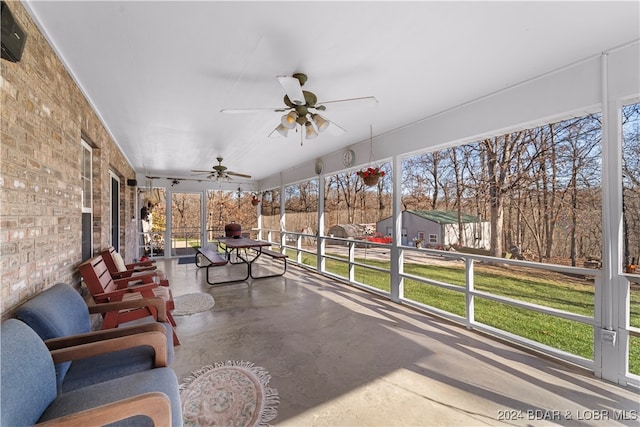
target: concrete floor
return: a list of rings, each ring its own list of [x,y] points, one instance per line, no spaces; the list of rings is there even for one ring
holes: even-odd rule
[[[213,287],[205,283],[205,272],[192,264],[180,265],[174,260],[159,261],[170,279],[173,296],[197,292],[209,292],[215,299],[215,307],[208,312],[176,317],[177,329],[182,345],[177,348],[173,366],[180,381],[190,373],[206,365],[229,360],[248,361],[268,370],[272,377],[269,385],[279,391],[278,417],[272,423],[279,426],[485,426],[506,425],[529,426],[554,425],[591,426],[616,425],[640,425],[640,397],[637,390],[626,389],[597,379],[592,375],[519,350],[436,318],[425,315],[362,291],[292,266],[284,277],[257,280]],[[224,275],[226,266],[214,271]]]

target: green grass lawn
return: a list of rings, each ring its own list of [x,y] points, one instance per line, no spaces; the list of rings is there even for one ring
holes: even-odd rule
[[[475,298],[475,320],[522,337],[592,360],[594,356],[593,337],[593,328],[588,325],[515,307],[483,298]],[[530,273],[519,273],[517,278],[512,272],[502,271],[476,266],[474,271],[475,289],[510,298],[587,316],[594,316],[594,288],[592,284],[570,278],[564,280],[560,274],[550,278]],[[465,317],[465,298],[463,293],[407,279],[404,284],[404,297],[460,316]],[[404,271],[408,274],[454,285],[464,288],[465,280],[465,268],[409,263],[405,262]],[[356,281],[384,291],[390,291],[388,274],[357,266],[354,272]],[[631,338],[629,353],[629,372],[640,375],[640,339]],[[640,291],[631,291],[631,326],[640,327]],[[326,271],[348,279],[348,263],[326,259]],[[302,261],[305,265],[316,267],[316,257],[304,253]],[[373,261],[369,259],[366,264],[388,269],[389,261]],[[294,257],[296,252],[288,251],[289,256]]]

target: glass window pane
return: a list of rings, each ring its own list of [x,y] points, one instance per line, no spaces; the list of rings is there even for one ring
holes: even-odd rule
[[[82,194],[83,205],[82,203],[83,208],[91,208],[91,181],[86,179],[83,179],[83,196]]]
[[[628,273],[639,273],[640,271],[637,266],[640,261],[640,102],[623,107],[622,121],[623,136],[622,159],[623,210],[624,230],[623,240],[624,244],[624,270]]]

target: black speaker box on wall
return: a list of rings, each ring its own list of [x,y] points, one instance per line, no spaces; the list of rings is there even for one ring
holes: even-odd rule
[[[0,6],[1,20],[0,26],[1,28],[1,58],[14,62],[20,61],[24,48],[27,36],[25,32],[15,20],[12,14],[4,1],[2,1]]]
[[[127,185],[130,186],[136,186],[137,184],[137,180],[135,179],[127,179]]]

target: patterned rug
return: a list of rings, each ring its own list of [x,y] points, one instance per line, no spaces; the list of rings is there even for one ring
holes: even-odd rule
[[[270,426],[269,422],[276,418],[279,399],[277,390],[267,387],[271,377],[266,370],[260,367],[255,367],[253,363],[241,361],[229,361],[206,366],[187,377],[180,386],[184,426]]]
[[[215,300],[209,293],[193,293],[178,296],[174,298],[174,304],[175,308],[172,312],[173,315],[187,315],[201,312],[209,310],[215,306]]]

